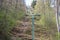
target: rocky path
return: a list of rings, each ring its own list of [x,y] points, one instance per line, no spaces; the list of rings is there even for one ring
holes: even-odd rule
[[[29,22],[29,19],[25,18],[21,21],[17,21],[17,25],[14,29],[13,27],[12,33],[14,37],[13,36],[14,40],[16,40],[16,37],[19,37],[23,39],[23,40],[27,39],[25,40],[32,40],[31,30],[32,30],[31,26],[31,22]],[[35,40],[39,40],[40,39],[36,37]],[[30,34],[25,33],[28,32],[28,30]]]

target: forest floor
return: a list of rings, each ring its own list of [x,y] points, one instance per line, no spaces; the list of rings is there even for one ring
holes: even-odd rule
[[[16,27],[13,28],[11,33],[12,33],[12,38],[13,40],[32,40],[32,21],[31,21],[32,20],[26,17],[24,17],[22,20],[17,20],[17,24]],[[35,40],[53,40],[53,38],[52,35],[49,34],[48,32],[46,32],[46,30],[44,30],[45,28],[44,29],[40,30],[41,29],[40,26],[38,27],[38,25],[36,23],[34,24],[35,25],[35,32],[34,35],[36,36],[34,37]],[[42,31],[41,33],[40,31]],[[41,37],[42,34],[42,37]],[[39,30],[38,29],[39,29]],[[43,31],[42,31],[43,30]]]

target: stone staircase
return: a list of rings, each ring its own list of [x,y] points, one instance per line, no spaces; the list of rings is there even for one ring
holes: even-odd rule
[[[26,34],[27,30],[32,30],[31,26],[31,22],[28,21],[28,19],[25,18],[23,21],[17,21],[17,25],[14,29],[13,27],[11,34],[12,33],[14,37],[19,37],[25,40],[25,39],[30,40],[32,40],[32,35],[30,34]],[[35,40],[39,40],[39,38],[35,37]],[[31,33],[31,32],[30,31],[30,33]],[[14,40],[15,40],[15,39],[14,38]],[[26,20],[27,20],[27,21],[26,21]]]

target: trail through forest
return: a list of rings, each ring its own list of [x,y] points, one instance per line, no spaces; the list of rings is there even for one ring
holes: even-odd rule
[[[23,19],[22,21],[19,21],[19,20],[17,21],[17,26],[13,28],[12,33],[14,36],[13,38],[14,38],[14,40],[16,40],[16,37],[19,37],[22,38],[23,40],[32,40],[32,34],[28,34],[25,32],[30,31],[29,33],[31,33],[32,28],[31,28],[31,21],[29,20],[29,18],[26,17],[24,18]],[[39,40],[39,37],[35,37],[35,40]],[[39,34],[38,35],[39,35]],[[15,38],[14,37],[15,37]]]

